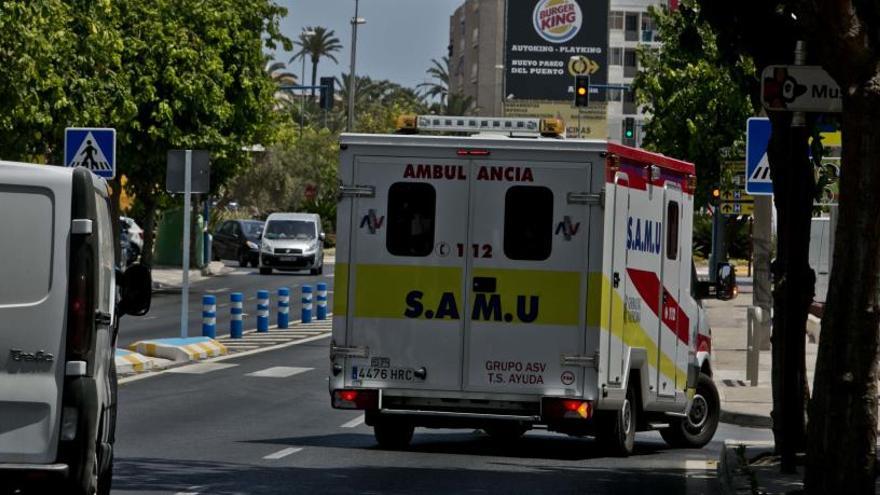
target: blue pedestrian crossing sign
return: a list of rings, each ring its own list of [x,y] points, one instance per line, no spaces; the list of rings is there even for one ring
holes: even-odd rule
[[[116,130],[111,128],[66,128],[65,133],[65,142],[64,165],[68,167],[83,167],[87,168],[97,175],[106,179],[114,179],[116,174]]]
[[[753,195],[773,195],[773,189],[767,152],[771,131],[771,125],[768,118],[749,118],[747,122],[746,153],[746,193]]]

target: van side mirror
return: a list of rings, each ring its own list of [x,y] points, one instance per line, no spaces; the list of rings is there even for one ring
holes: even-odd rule
[[[325,241],[326,237],[326,234],[324,232],[320,232],[322,233],[319,233],[319,238],[322,242]]]
[[[121,279],[120,288],[121,298],[118,307],[122,314],[126,314],[136,316],[143,316],[149,311],[151,303],[152,287],[152,279],[150,269],[146,266],[139,263],[135,263],[128,267],[123,273]]]
[[[736,280],[735,267],[728,263],[720,263],[717,265],[716,280],[716,298],[720,300],[730,300],[736,297],[738,293],[738,289]]]

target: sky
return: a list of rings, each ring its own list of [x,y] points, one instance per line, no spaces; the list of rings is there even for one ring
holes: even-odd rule
[[[427,80],[425,73],[433,57],[439,59],[448,53],[449,17],[464,0],[360,0],[358,15],[366,20],[366,24],[359,25],[356,60],[356,74],[377,79],[387,79],[402,85],[412,87]],[[288,13],[281,23],[283,33],[293,41],[305,26],[323,26],[334,31],[343,46],[335,55],[339,63],[322,58],[318,67],[318,76],[337,76],[342,72],[349,72],[351,44],[351,30],[350,19],[354,16],[355,0],[274,0],[280,5],[288,9]],[[277,61],[288,62],[294,53],[278,52],[270,54]],[[298,60],[289,66],[288,70],[299,75],[302,69],[302,62]],[[306,62],[306,81],[310,83],[311,73],[310,61]]]

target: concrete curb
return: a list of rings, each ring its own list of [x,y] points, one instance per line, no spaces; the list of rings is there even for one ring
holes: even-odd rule
[[[720,422],[740,426],[756,428],[772,428],[772,420],[770,417],[756,414],[740,412],[725,410],[722,404],[722,408],[720,412]]]
[[[149,371],[165,369],[171,364],[170,360],[145,356],[139,353],[124,349],[116,349],[115,354],[115,361],[117,373],[121,375],[130,375]]]
[[[726,396],[725,398],[724,387],[717,387],[721,403],[719,417],[720,422],[746,427],[759,428],[772,428],[772,420],[769,416],[739,411],[734,411],[725,408]]]
[[[228,354],[228,349],[221,343],[207,337],[193,337],[189,338],[176,338],[156,339],[136,342],[129,346],[129,350],[138,352],[147,356],[166,359],[176,362],[183,362],[200,360]]]

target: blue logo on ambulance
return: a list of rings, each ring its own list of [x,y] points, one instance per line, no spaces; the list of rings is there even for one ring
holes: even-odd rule
[[[629,250],[653,254],[659,254],[661,249],[661,235],[662,229],[661,222],[647,219],[628,217],[626,249]]]

